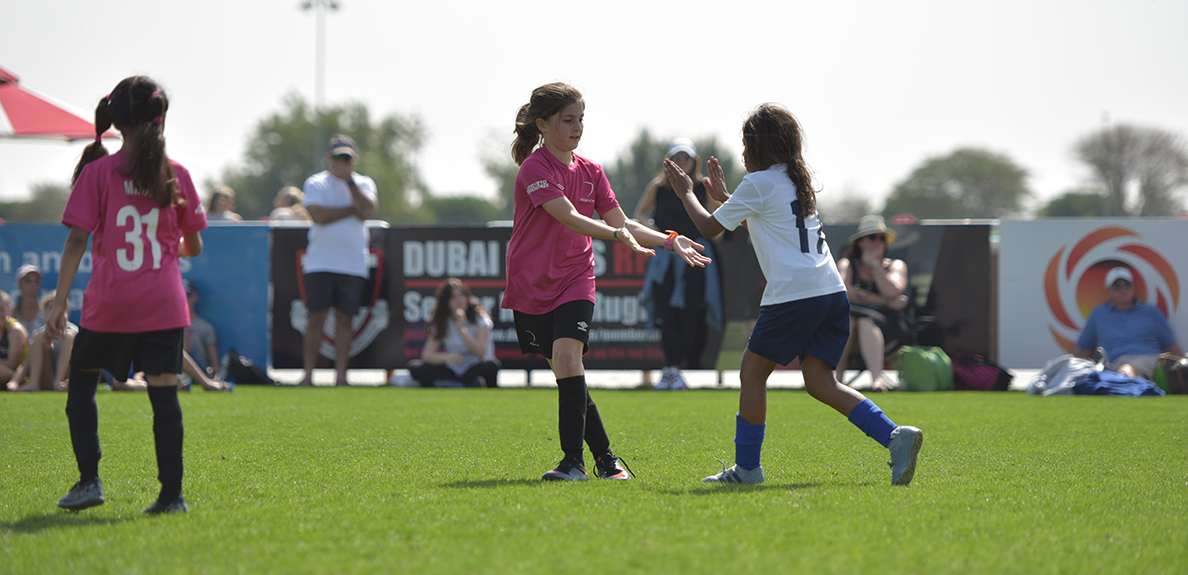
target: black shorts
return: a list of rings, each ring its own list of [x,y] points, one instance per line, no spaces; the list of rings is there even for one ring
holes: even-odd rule
[[[184,344],[184,328],[138,333],[119,333],[97,332],[81,328],[75,339],[70,362],[72,368],[83,370],[104,369],[116,375],[128,374],[133,364],[147,375],[182,374],[182,355]]]
[[[366,279],[361,277],[328,272],[316,272],[303,275],[306,297],[306,304],[308,311],[313,312],[327,310],[332,307],[353,316],[358,310],[363,302]]]
[[[517,335],[522,353],[536,353],[552,359],[553,341],[562,338],[571,338],[583,342],[583,354],[589,349],[589,329],[593,315],[594,303],[586,300],[577,300],[562,304],[548,313],[536,315],[514,311],[514,322]]]

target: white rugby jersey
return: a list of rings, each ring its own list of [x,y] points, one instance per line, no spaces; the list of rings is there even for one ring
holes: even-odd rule
[[[761,302],[763,306],[810,298],[845,291],[845,287],[830,251],[816,213],[808,217],[803,217],[794,186],[787,174],[786,164],[776,164],[766,170],[747,174],[733,194],[713,215],[727,230],[733,230],[745,220],[758,261],[767,282]]]

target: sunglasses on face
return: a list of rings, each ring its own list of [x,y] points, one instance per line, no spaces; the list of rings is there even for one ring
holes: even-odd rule
[[[873,234],[866,237],[873,241],[877,241],[885,243],[887,238],[885,234]]]
[[[1124,280],[1117,280],[1110,288],[1116,290],[1121,290],[1128,289],[1133,287],[1131,283]]]
[[[340,162],[345,162],[343,163],[349,162],[354,159],[352,155],[346,154],[333,155],[333,159]]]

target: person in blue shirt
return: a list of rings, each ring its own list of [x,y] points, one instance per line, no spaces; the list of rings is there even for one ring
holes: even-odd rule
[[[1132,273],[1128,268],[1119,266],[1108,271],[1106,277],[1106,287],[1109,300],[1100,304],[1092,311],[1078,340],[1074,355],[1089,359],[1096,348],[1105,348],[1105,368],[1132,377],[1141,377],[1151,381],[1161,352],[1184,355],[1165,317],[1158,307],[1142,303],[1136,298]]]

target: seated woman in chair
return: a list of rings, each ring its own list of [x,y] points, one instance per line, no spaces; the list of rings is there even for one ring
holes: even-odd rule
[[[869,215],[861,219],[856,233],[849,238],[849,243],[837,265],[846,287],[851,306],[851,335],[837,368],[837,380],[844,382],[844,371],[856,346],[872,376],[872,389],[885,392],[887,388],[883,378],[883,367],[887,356],[907,341],[907,327],[903,311],[909,303],[905,292],[907,285],[907,267],[902,260],[885,258],[886,251],[896,238],[895,231],[887,227],[881,216]]]

